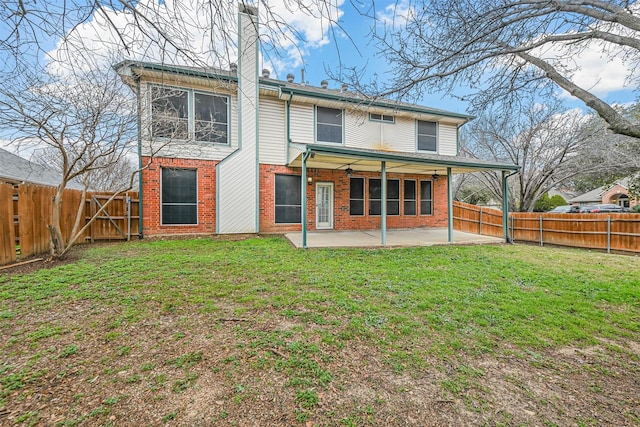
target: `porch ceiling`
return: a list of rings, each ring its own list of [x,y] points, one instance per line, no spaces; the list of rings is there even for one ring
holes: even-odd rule
[[[515,171],[519,169],[519,165],[493,163],[456,156],[445,156],[433,154],[411,153],[353,148],[339,146],[335,147],[315,144],[302,144],[292,143],[290,147],[302,151],[290,161],[289,166],[296,167],[302,167],[303,153],[310,153],[306,163],[307,168],[345,170],[349,167],[355,171],[366,172],[381,172],[381,162],[386,161],[386,173],[431,174],[447,175],[447,168],[451,168],[453,174],[493,170],[498,171]]]

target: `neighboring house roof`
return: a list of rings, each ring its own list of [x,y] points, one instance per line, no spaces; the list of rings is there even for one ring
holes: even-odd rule
[[[615,186],[619,186],[627,190],[631,179],[630,177],[626,177],[620,179],[609,185],[602,186],[578,196],[568,200],[571,203],[592,203],[597,204],[602,203],[602,199],[604,194]]]
[[[270,78],[260,77],[259,82],[262,88],[267,87],[280,94],[283,99],[297,98],[302,100],[312,99],[353,104],[365,107],[369,110],[381,109],[416,114],[421,114],[449,118],[456,122],[465,123],[472,120],[475,116],[452,112],[440,109],[369,96],[359,92],[310,86],[307,84],[291,83]],[[138,77],[144,73],[159,73],[163,75],[170,74],[202,79],[219,80],[234,82],[238,81],[237,74],[230,71],[211,68],[205,68],[169,65],[132,61],[124,61],[117,64],[113,67],[122,77]],[[127,83],[132,85],[133,81]]]
[[[605,190],[609,187],[607,186],[602,186],[583,194],[568,200],[568,202],[573,203],[586,203],[590,202],[597,203],[601,203],[602,199],[602,195]]]
[[[0,148],[0,181],[6,181],[12,183],[29,183],[57,187],[61,181],[61,175],[56,171],[47,167],[32,162],[8,151]],[[68,182],[66,188],[82,190],[82,185],[72,182]]]

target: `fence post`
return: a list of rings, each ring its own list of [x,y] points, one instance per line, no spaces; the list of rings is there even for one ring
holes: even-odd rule
[[[542,248],[543,244],[543,218],[541,213],[539,220],[540,232],[539,230],[540,236],[540,245]]]
[[[131,199],[127,192],[126,196],[126,200],[127,220],[127,241],[131,241]]]
[[[607,217],[607,253],[610,253],[611,245],[611,217],[609,214]]]
[[[511,216],[511,230],[512,228],[511,235],[511,241],[514,242],[515,240],[515,217],[513,216]]]
[[[479,233],[477,234],[481,235],[482,233],[482,219],[483,214],[482,207],[480,207],[479,214]]]

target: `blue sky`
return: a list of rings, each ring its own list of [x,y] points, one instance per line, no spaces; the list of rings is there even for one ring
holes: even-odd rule
[[[327,10],[335,17],[339,16],[339,22],[348,36],[339,28],[330,29],[327,22],[296,10],[296,0],[261,0],[258,6],[263,9],[266,3],[287,23],[297,29],[298,33],[289,35],[289,39],[281,39],[283,56],[266,58],[264,66],[272,69],[272,77],[284,79],[291,71],[300,82],[301,68],[305,68],[305,80],[317,87],[327,76],[326,69],[338,74],[340,65],[366,71],[362,80],[385,81],[392,66],[379,57],[370,35],[373,22],[354,9],[360,7],[382,20],[389,20],[394,14],[401,15],[408,8],[409,0],[375,0],[376,12],[370,11],[368,3],[345,0],[325,0],[329,5]],[[93,64],[102,67],[110,67],[115,61],[123,59],[141,59],[151,61],[159,61],[162,55],[168,63],[173,61],[160,49],[141,41],[141,33],[132,31],[130,16],[114,12],[109,20],[126,29],[122,32],[134,48],[129,54],[113,48],[119,39],[106,25],[103,17],[95,16],[84,24],[76,28],[75,40],[81,42],[84,52],[59,50],[60,40],[44,39],[42,46],[53,56],[68,55],[75,67],[79,66],[77,60],[89,50],[93,56],[102,58]],[[225,53],[221,42],[212,47],[223,53],[221,57],[213,58],[202,41],[212,37],[205,29],[208,17],[204,16],[199,6],[202,0],[149,0],[138,3],[139,7],[150,7],[170,22],[175,22],[175,10],[180,10],[179,18],[183,20],[182,27],[189,29],[195,50],[202,50],[201,55],[214,66],[226,67],[225,58],[233,60],[234,52]],[[595,86],[595,93],[609,102],[624,102],[637,101],[636,96],[631,89],[621,89],[624,83],[624,69],[617,63],[602,58],[598,50],[586,50],[580,60],[584,62],[583,70],[576,78],[587,88]],[[423,97],[420,104],[461,113],[467,112],[468,106],[466,102],[442,93],[434,93]],[[215,18],[220,25],[236,26],[236,9],[231,8]],[[569,107],[583,107],[582,103],[566,96]],[[1,24],[0,34],[7,31],[6,24]],[[466,89],[462,87],[458,90],[458,95],[465,95]],[[332,81],[330,87],[338,88],[340,83]],[[316,17],[321,12],[315,11]],[[49,0],[53,3],[59,0]]]

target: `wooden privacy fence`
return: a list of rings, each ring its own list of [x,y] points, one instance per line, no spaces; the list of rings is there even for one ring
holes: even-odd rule
[[[50,234],[48,226],[51,222],[53,199],[57,189],[50,187],[25,184],[17,186],[9,184],[0,184],[0,265],[12,263],[19,259],[48,252],[50,248]],[[125,240],[138,235],[139,213],[138,192],[130,192],[116,197],[79,238],[76,243],[104,240]],[[82,201],[82,192],[77,190],[65,190],[61,216],[61,228],[65,239],[69,239],[74,224],[78,207]],[[113,193],[87,193],[83,207],[84,225],[106,202]]]
[[[514,212],[509,214],[509,237],[514,241],[536,242],[541,245],[550,244],[612,251],[640,252],[640,214],[622,213],[605,213],[563,214]],[[456,201],[454,205],[454,229],[461,231],[499,237],[503,237],[502,211],[490,208],[484,208]]]

